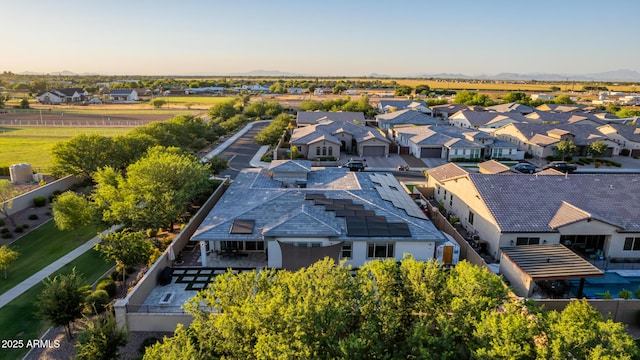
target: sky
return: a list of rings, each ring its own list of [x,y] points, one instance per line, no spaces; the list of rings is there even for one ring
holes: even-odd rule
[[[96,1],[0,0],[0,22],[3,34],[0,46],[0,71],[49,73],[63,71],[117,75],[222,75],[260,70],[271,70],[306,75],[365,76],[373,73],[397,76],[446,73],[477,75],[508,72],[521,73],[585,74],[624,69],[640,71],[640,43],[637,36],[640,0],[540,0],[536,1],[470,0],[408,0],[399,2],[370,0],[330,0],[318,1],[296,0],[181,0],[177,1],[125,0]]]

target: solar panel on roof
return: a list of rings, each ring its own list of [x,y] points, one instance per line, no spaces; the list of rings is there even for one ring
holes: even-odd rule
[[[231,227],[230,232],[232,234],[252,234],[255,222],[254,220],[246,220],[234,219]]]
[[[411,235],[410,228],[409,230],[408,224],[404,223],[388,223],[389,236],[394,237],[410,237]]]
[[[336,210],[335,213],[336,217],[340,217],[355,216],[355,211],[351,210]]]
[[[385,237],[389,236],[389,229],[386,227],[382,228],[369,228],[368,231],[368,235],[371,237]]]

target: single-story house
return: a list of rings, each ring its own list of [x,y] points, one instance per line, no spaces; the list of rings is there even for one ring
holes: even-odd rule
[[[377,105],[378,111],[382,113],[387,113],[402,110],[409,109],[421,112],[427,114],[431,115],[432,111],[424,101],[420,100],[380,100]]]
[[[322,121],[329,120],[341,122],[346,122],[358,125],[362,125],[366,122],[363,112],[347,112],[339,111],[335,112],[319,111],[298,111],[296,117],[296,123],[297,127],[301,127],[316,124]]]
[[[483,111],[485,108],[475,106],[471,106],[462,104],[446,104],[433,106],[431,108],[433,112],[433,116],[441,119],[446,120],[452,115],[462,110]]]
[[[610,156],[618,154],[620,148],[618,144],[610,140],[607,136],[591,125],[583,124],[547,124],[525,123],[512,123],[495,130],[492,134],[499,139],[517,145],[519,150],[527,152],[532,155],[541,158],[555,155],[557,149],[556,145],[562,141],[572,141],[576,147],[576,151],[575,155],[582,156],[586,156],[589,151],[589,145],[593,142],[601,140],[607,143],[608,147],[603,156]]]
[[[109,98],[109,101],[116,103],[137,101],[139,100],[137,91],[134,89],[111,89],[108,94]],[[183,93],[184,95],[184,90]]]
[[[305,126],[294,129],[289,144],[297,146],[299,153],[304,155],[307,159],[312,160],[329,157],[334,157],[337,161],[340,157],[340,152],[343,151],[349,154],[356,154],[361,157],[374,156],[388,156],[390,141],[383,136],[380,132],[373,128],[348,122],[343,122],[324,119],[317,124]]]
[[[87,91],[81,88],[65,88],[61,89],[51,89],[40,93],[36,95],[39,102],[45,104],[61,104],[80,103],[84,102],[89,95]]]
[[[395,126],[400,125],[449,125],[448,123],[421,112],[410,109],[406,109],[397,111],[378,115],[376,115],[377,126],[382,130],[387,131]]]
[[[517,113],[522,115],[526,115],[534,111],[534,108],[526,105],[520,104],[515,102],[508,103],[502,104],[486,107],[486,110],[491,111],[502,113]]]
[[[559,112],[541,111],[537,110],[525,116],[525,122],[555,124],[585,124],[593,126],[598,126],[606,124],[607,121],[597,116],[597,114],[580,112]]]
[[[608,124],[598,127],[597,129],[611,140],[619,145],[621,150],[626,148],[630,151],[629,156],[640,156],[640,127],[620,124]]]
[[[518,114],[506,114],[489,111],[475,111],[466,109],[457,112],[449,117],[448,120],[451,125],[462,128],[476,129],[483,128],[497,128],[512,123],[521,122],[515,119],[517,117],[522,119],[522,115]]]
[[[419,158],[439,158],[448,160],[464,158],[471,159],[486,157],[506,158],[514,160],[523,159],[524,153],[517,150],[517,146],[504,141],[500,141],[490,134],[479,130],[467,129],[450,126],[404,126],[392,128],[390,131],[395,142],[402,147],[409,147],[409,153]]]
[[[435,227],[392,175],[379,173],[358,173],[339,168],[315,168],[308,171],[306,165],[286,167],[281,163],[271,169],[243,169],[193,235],[190,241],[201,242],[203,266],[206,266],[206,250],[215,251],[234,249],[244,252],[266,253],[268,267],[294,270],[309,265],[327,256],[332,258],[337,262],[343,260],[349,265],[358,267],[371,260],[389,258],[400,260],[408,253],[418,260],[434,259],[436,247],[445,242],[445,237]],[[299,180],[300,168],[306,175],[304,186],[294,186]],[[289,171],[297,174],[291,177]]]
[[[428,170],[428,187],[434,188],[434,199],[442,203],[446,212],[458,217],[462,226],[471,233],[475,233],[488,244],[488,251],[496,260],[500,255],[500,248],[524,245],[563,244],[590,258],[623,259],[640,259],[640,212],[635,211],[640,200],[640,194],[637,190],[640,179],[638,174],[592,174],[546,175],[537,174],[489,175],[469,172],[453,163],[450,163]]]

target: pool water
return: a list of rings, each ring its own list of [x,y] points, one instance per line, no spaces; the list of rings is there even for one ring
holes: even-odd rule
[[[625,289],[633,292],[640,288],[640,276],[622,276],[616,272],[611,271],[609,272],[605,272],[605,277],[591,278],[585,279],[583,294],[588,298],[603,298],[604,293],[608,290],[612,297],[617,299],[617,295],[621,290]],[[576,296],[580,280],[578,279],[573,279],[568,281],[571,286],[570,291],[572,296]]]

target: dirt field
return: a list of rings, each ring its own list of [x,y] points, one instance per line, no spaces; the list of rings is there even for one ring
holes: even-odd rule
[[[176,116],[173,114],[115,114],[111,115],[93,114],[74,114],[52,109],[51,111],[43,111],[41,116],[39,112],[27,113],[15,112],[0,114],[0,126],[28,126],[51,127],[133,127],[141,126],[154,121],[164,121]]]

